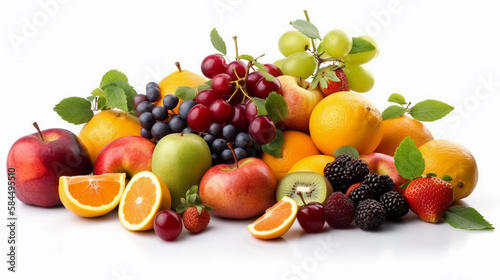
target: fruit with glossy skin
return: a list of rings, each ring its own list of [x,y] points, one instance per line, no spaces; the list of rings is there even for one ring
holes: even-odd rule
[[[64,129],[48,129],[41,132],[36,125],[38,132],[20,138],[11,146],[7,158],[7,173],[10,178],[9,173],[15,173],[15,194],[18,199],[24,203],[44,207],[51,207],[61,205],[58,189],[60,176],[89,175],[92,171],[92,164],[87,150],[83,144],[76,135],[69,131]]]
[[[369,71],[360,65],[354,64],[346,64],[343,70],[347,78],[349,87],[351,90],[356,92],[361,93],[367,92],[373,88],[374,84],[374,78],[370,71]]]
[[[156,235],[162,239],[166,241],[173,241],[179,236],[182,231],[182,218],[178,213],[171,209],[167,209],[157,213],[154,220],[154,230]]]
[[[189,231],[193,233],[197,233],[201,231],[207,227],[210,221],[210,216],[209,212],[205,209],[201,209],[201,213],[200,214],[195,206],[191,206],[185,210],[182,216],[183,221],[185,228]]]
[[[297,52],[288,56],[283,62],[282,66],[280,67],[284,75],[289,75],[302,78],[304,80],[310,77],[314,72],[316,70],[317,62],[316,58],[309,52]]]
[[[201,64],[201,70],[204,76],[208,78],[212,78],[218,74],[223,73],[225,73],[227,66],[225,59],[222,55],[218,54],[211,54],[213,55],[209,55],[205,58],[204,59]]]
[[[344,62],[350,64],[363,64],[369,62],[379,54],[380,49],[373,38],[369,36],[365,35],[364,35],[357,37],[366,40],[373,44],[376,48],[370,51],[353,54],[349,54],[343,58]]]
[[[434,223],[439,222],[448,208],[450,207],[453,202],[453,189],[450,183],[437,177],[422,177],[415,180],[411,181],[405,190],[404,195],[405,198],[408,202],[410,209],[424,221]]]
[[[399,187],[408,181],[408,180],[400,176],[395,166],[393,157],[385,154],[373,152],[368,154],[360,155],[360,159],[368,164],[370,174],[371,173],[376,173],[382,175],[388,175],[394,182],[394,189],[403,195],[405,189],[400,189]]]
[[[236,163],[230,164],[220,164],[211,168],[204,174],[200,184],[199,191],[202,203],[213,207],[212,213],[217,216],[226,218],[237,219],[248,219],[264,213],[264,211],[275,203],[276,179],[272,171],[266,163],[257,158],[250,157],[240,160]]]
[[[203,175],[211,166],[211,153],[207,143],[199,135],[191,134],[173,133],[162,138],[157,144],[152,156],[152,172],[160,178],[169,188],[172,199],[172,207],[178,207],[180,203],[180,198],[184,196],[187,190],[193,186],[199,184]]]
[[[311,202],[299,208],[297,215],[297,219],[300,225],[304,231],[311,233],[315,233],[319,232],[323,228],[325,221],[324,209],[323,204],[316,202]]]
[[[336,29],[330,31],[323,36],[322,45],[323,49],[328,56],[335,58],[342,58],[349,54],[351,50],[353,44],[352,40],[345,32],[341,30]]]
[[[304,80],[300,80],[299,78],[287,75],[282,75],[277,78],[281,84],[281,88],[276,92],[282,95],[286,102],[288,111],[286,118],[283,119],[282,122],[287,130],[299,130],[305,132],[309,132],[309,120],[312,112],[316,105],[323,99],[323,95],[318,88],[312,89],[309,88],[310,83]]]
[[[279,39],[278,44],[279,49],[282,54],[286,57],[293,53],[300,52],[304,52],[310,46],[311,42],[309,38],[300,32],[295,30],[291,30],[282,34]]]
[[[322,88],[321,83],[319,87],[321,91],[325,97],[331,94],[342,91],[350,91],[349,86],[347,78],[344,72],[341,68],[334,70],[335,74],[340,81],[338,81],[328,80],[327,87],[323,87]]]
[[[99,154],[94,165],[94,174],[97,175],[108,173],[127,173],[127,179],[131,178],[136,174],[142,171],[151,171],[152,157],[155,146],[153,142],[143,137],[135,136],[126,136],[113,141],[104,147]]]

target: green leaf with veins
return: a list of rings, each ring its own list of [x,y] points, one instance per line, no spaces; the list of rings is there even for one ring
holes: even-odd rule
[[[396,103],[402,105],[408,104],[407,103],[405,99],[402,95],[397,93],[392,93],[388,100],[388,101],[394,103]]]
[[[210,33],[210,38],[211,42],[215,49],[225,55],[227,54],[226,45],[224,41],[220,35],[219,34],[215,27]]]
[[[275,124],[286,117],[288,113],[288,109],[286,101],[282,95],[278,94],[275,92],[271,92],[267,98],[266,97],[265,107],[268,114],[268,115]]]
[[[128,83],[128,79],[126,75],[123,73],[117,70],[114,69],[109,71],[103,75],[100,85],[100,88],[103,88],[113,82],[118,80],[123,81]]]
[[[281,150],[283,143],[284,138],[283,135],[282,131],[278,129],[276,129],[276,134],[274,138],[270,143],[263,145],[262,146],[262,151],[266,153],[275,157],[281,158]]]
[[[391,105],[382,112],[382,116],[383,120],[386,120],[396,118],[402,116],[406,111],[407,110],[403,107],[396,105]]]
[[[308,21],[300,19],[298,19],[295,21],[290,22],[293,28],[294,28],[305,35],[306,36],[311,39],[321,39],[318,28],[315,25]]]
[[[396,168],[401,176],[406,179],[411,180],[420,177],[423,173],[425,169],[425,161],[420,151],[417,147],[414,141],[408,136],[402,141],[396,150],[394,156],[394,160]]]
[[[428,99],[420,102],[414,105],[411,109],[409,113],[414,119],[421,121],[433,121],[438,120],[442,118],[451,112],[455,108],[441,101]]]
[[[94,114],[91,108],[91,102],[85,98],[77,97],[71,97],[61,100],[53,109],[62,119],[70,123],[77,124],[82,124],[87,122],[91,119]]]

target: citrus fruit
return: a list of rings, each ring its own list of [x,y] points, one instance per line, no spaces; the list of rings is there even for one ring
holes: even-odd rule
[[[298,207],[295,201],[288,196],[284,196],[283,198],[270,208],[266,210],[265,214],[264,214],[254,222],[248,226],[248,230],[256,237],[262,239],[270,239],[277,238],[285,234],[290,228],[294,222],[298,211]]]
[[[361,155],[373,152],[380,142],[383,134],[381,114],[369,100],[360,94],[344,91],[330,95],[320,101],[312,112],[309,124],[311,137],[314,143],[323,154],[332,155],[335,150],[342,146],[347,145],[355,147]]]
[[[400,116],[400,117],[384,120],[382,125],[383,134],[381,142],[375,150],[375,152],[383,153],[394,157],[395,150],[406,137],[410,136],[417,146],[418,147],[427,142],[434,139],[430,131],[425,126],[423,123],[407,116]]]
[[[318,173],[322,175],[324,175],[324,167],[325,167],[327,163],[332,162],[334,161],[335,157],[326,155],[314,155],[302,159],[297,162],[289,169],[288,173],[300,171],[309,171]]]
[[[105,110],[94,115],[90,121],[83,126],[79,134],[79,137],[82,141],[89,152],[92,162],[94,163],[99,153],[104,146],[116,139],[127,136],[140,136],[141,126],[137,117],[125,112],[117,110]]]
[[[419,147],[419,148],[425,161],[425,167],[424,174],[429,173],[437,174],[439,178],[443,175],[447,175],[451,176],[453,180],[450,182],[453,188],[454,196],[454,201],[456,201],[466,197],[472,193],[476,186],[478,179],[478,169],[475,159],[469,150],[458,144],[448,140],[438,140],[432,140]]]
[[[200,85],[206,82],[206,79],[202,76],[187,70],[181,68],[180,64],[176,63],[178,70],[168,75],[164,78],[158,83],[161,92],[161,96],[155,105],[163,105],[163,100],[166,94],[174,94],[176,90],[180,86],[186,86],[195,88]],[[178,105],[173,109],[174,113],[178,114],[178,109],[183,100],[179,100]]]
[[[149,171],[142,171],[133,176],[129,183],[127,185],[122,196],[119,206],[119,218],[123,226],[127,229],[133,231],[138,231],[149,230],[153,228],[155,215],[160,211],[171,207],[171,200],[170,193],[166,185],[155,175]]]
[[[283,131],[283,144],[281,148],[281,157],[276,157],[263,152],[262,159],[270,167],[278,181],[287,174],[289,170],[295,163],[304,158],[312,155],[316,155],[320,154],[319,150],[316,147],[308,134],[293,130]]]
[[[59,179],[59,195],[64,206],[69,210],[75,214],[84,217],[94,217],[101,216],[111,211],[117,206],[119,202],[125,187],[125,173],[106,173],[108,174],[96,175],[70,176],[61,176]]]

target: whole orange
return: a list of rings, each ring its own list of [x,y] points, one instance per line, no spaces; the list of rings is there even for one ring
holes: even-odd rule
[[[281,157],[275,157],[266,153],[262,153],[262,160],[269,165],[278,181],[287,174],[291,167],[300,160],[308,156],[321,154],[315,146],[311,138],[308,134],[298,131],[290,130],[283,132],[284,141],[281,150]]]
[[[314,109],[311,115],[309,124],[311,137],[314,143],[323,154],[332,155],[335,150],[342,146],[347,145],[355,147],[360,154],[372,153],[379,144],[383,134],[381,114],[369,100],[360,94],[344,91],[330,95],[320,101]]]
[[[453,180],[450,182],[453,188],[454,196],[454,202],[468,196],[472,193],[476,186],[478,179],[478,168],[474,157],[470,151],[461,145],[448,140],[438,139],[440,140],[432,140],[419,147],[420,150],[425,161],[425,167],[424,174],[429,173],[435,173],[440,177],[443,175],[447,175],[451,176]]]
[[[406,137],[410,136],[417,146],[418,147],[427,142],[434,139],[430,131],[425,126],[423,123],[407,116],[401,116],[396,118],[385,120],[383,122],[383,136],[379,146],[375,150],[375,152],[383,153],[388,155],[393,156],[396,149],[399,145]]]
[[[94,115],[90,121],[83,126],[79,134],[80,138],[89,152],[92,162],[94,163],[101,149],[107,144],[116,139],[127,136],[140,136],[141,126],[137,117],[125,112],[117,110],[104,110]]]
[[[315,172],[319,174],[324,175],[324,169],[326,165],[327,164],[334,161],[335,157],[326,155],[313,155],[302,159],[297,162],[289,169],[288,173],[300,171],[308,171]]]

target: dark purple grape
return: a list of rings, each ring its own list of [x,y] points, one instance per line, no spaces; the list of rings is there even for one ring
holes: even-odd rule
[[[152,87],[159,88],[159,85],[155,82],[151,81],[153,82],[149,82],[146,86],[146,90],[147,89]]]
[[[247,157],[247,155],[245,149],[239,147],[235,147],[237,148],[234,148],[234,152],[236,156],[237,160],[240,160]]]
[[[168,110],[172,110],[178,105],[179,99],[178,97],[172,94],[166,94],[163,100],[163,106]]]
[[[222,129],[222,135],[227,139],[234,139],[236,136],[238,132],[235,126],[231,124],[226,124]]]
[[[207,132],[210,134],[211,134],[216,137],[220,136],[222,133],[222,125],[219,123],[215,123],[215,122],[211,124]]]
[[[239,132],[236,137],[234,143],[235,141],[235,147],[238,147],[246,149],[251,147],[253,143],[248,133],[244,132]]]
[[[142,127],[146,129],[150,130],[155,123],[156,121],[153,116],[152,113],[148,112],[143,112],[139,117],[139,121]]]
[[[158,101],[159,98],[161,94],[160,89],[157,87],[151,87],[146,90],[146,96],[149,102],[154,102]]]
[[[187,127],[186,121],[182,119],[179,115],[175,115],[177,116],[173,116],[168,122],[168,125],[172,133],[179,133],[183,131],[183,129]]]
[[[234,162],[234,158],[232,153],[230,149],[226,148],[228,149],[223,150],[221,154],[221,160],[226,163],[230,163]]]
[[[203,138],[208,145],[210,147],[211,147],[213,143],[216,138],[214,135],[210,134],[206,134]]]
[[[140,131],[140,135],[145,138],[150,139],[154,138],[153,137],[153,136],[150,130],[146,129],[142,127]]]
[[[161,122],[167,119],[168,115],[168,113],[167,109],[163,106],[155,106],[152,110],[152,114],[155,119],[156,120]]]
[[[140,115],[146,112],[151,112],[154,106],[153,104],[146,100],[138,104],[136,110],[139,115]]]
[[[147,101],[147,99],[146,95],[142,94],[136,94],[138,95],[134,96],[132,103],[133,103],[133,107],[136,111],[137,109],[137,107],[141,102],[146,101]]]
[[[184,100],[179,107],[179,115],[182,119],[187,120],[187,117],[190,110],[196,105],[195,101],[191,100]]]
[[[213,152],[218,154],[222,153],[223,150],[227,148],[227,144],[225,140],[220,138],[216,138],[212,144],[212,150]]]
[[[159,140],[170,133],[170,130],[169,125],[163,122],[157,122],[152,126],[151,131],[151,133],[154,139]]]

